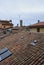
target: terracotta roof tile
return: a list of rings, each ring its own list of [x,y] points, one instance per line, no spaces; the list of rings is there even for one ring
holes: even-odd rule
[[[19,32],[15,34],[9,34],[11,35],[4,38],[0,41],[0,49],[5,48],[3,47],[7,47],[13,54],[9,57],[0,62],[0,65],[42,65],[43,64],[44,65],[44,49],[42,49],[42,44],[44,47],[44,34],[40,33],[36,33],[35,35],[35,33],[31,33],[30,35],[30,33],[25,31],[20,31],[22,32]],[[34,46],[30,44],[33,40],[36,40],[34,39],[38,40],[38,43]],[[23,36],[23,37],[21,40],[21,36]]]
[[[35,27],[40,26],[44,26],[44,22],[38,22],[40,23],[36,23],[29,26],[30,27]]]

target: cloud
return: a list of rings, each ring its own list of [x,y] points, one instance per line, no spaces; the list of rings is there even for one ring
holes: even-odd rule
[[[40,1],[42,0],[0,0],[0,13],[9,14],[14,14],[23,13],[36,12],[34,13],[39,12],[44,12],[44,2],[43,4],[44,0]]]
[[[25,24],[29,24],[30,21],[32,21],[33,22],[35,20],[36,21],[37,19],[40,19],[40,18],[44,20],[43,16],[42,16],[44,14],[40,15],[41,13],[44,13],[44,0],[0,0],[0,19],[12,19],[14,21],[13,23],[15,24],[15,22],[17,22],[16,25],[19,21],[20,18],[23,19],[24,21],[28,21],[28,23],[27,22]],[[39,13],[40,13],[40,14]],[[39,14],[39,15],[38,14]],[[32,19],[32,20],[31,20]]]

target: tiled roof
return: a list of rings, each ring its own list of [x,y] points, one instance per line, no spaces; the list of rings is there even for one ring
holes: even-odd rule
[[[36,23],[29,26],[30,27],[44,27],[44,22],[38,22],[40,23]]]
[[[0,49],[1,49],[5,47],[7,47],[12,53],[13,54],[9,57],[0,62],[0,65],[44,65],[44,32],[43,34],[41,33],[30,33],[27,31],[23,31],[19,32],[15,34],[9,34],[11,35],[4,38],[1,40],[0,41]],[[38,40],[37,44],[34,46],[30,44],[33,40]]]
[[[11,23],[9,23],[13,21],[9,20],[0,20],[0,24],[5,25],[14,25]]]
[[[12,25],[13,27],[13,24],[11,23],[2,23],[2,25]]]
[[[0,22],[4,22],[9,23],[7,22],[12,22],[12,20],[0,20]]]

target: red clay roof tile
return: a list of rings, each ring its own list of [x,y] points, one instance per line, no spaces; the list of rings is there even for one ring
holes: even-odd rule
[[[38,22],[40,23],[35,23],[35,24],[28,26],[31,27],[35,27],[40,26],[44,26],[44,22]]]
[[[0,65],[40,65],[44,64],[44,49],[42,49],[42,44],[44,47],[44,32],[43,34],[41,33],[35,33],[37,34],[33,33],[29,34],[28,30],[27,32],[25,31],[21,31],[21,32],[14,34],[9,34],[11,35],[4,38],[1,40],[0,41],[0,49],[5,48],[3,47],[7,47],[13,54],[12,55],[1,62],[0,61]],[[30,44],[33,40],[36,40],[34,39],[38,40],[37,44],[34,46]],[[23,36],[23,39],[21,39],[21,36]]]

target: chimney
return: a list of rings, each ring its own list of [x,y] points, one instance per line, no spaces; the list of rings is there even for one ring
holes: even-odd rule
[[[24,26],[22,24],[23,20],[20,20],[20,27]]]
[[[17,28],[19,26],[17,23]]]
[[[38,20],[38,24],[40,21],[41,20]]]

